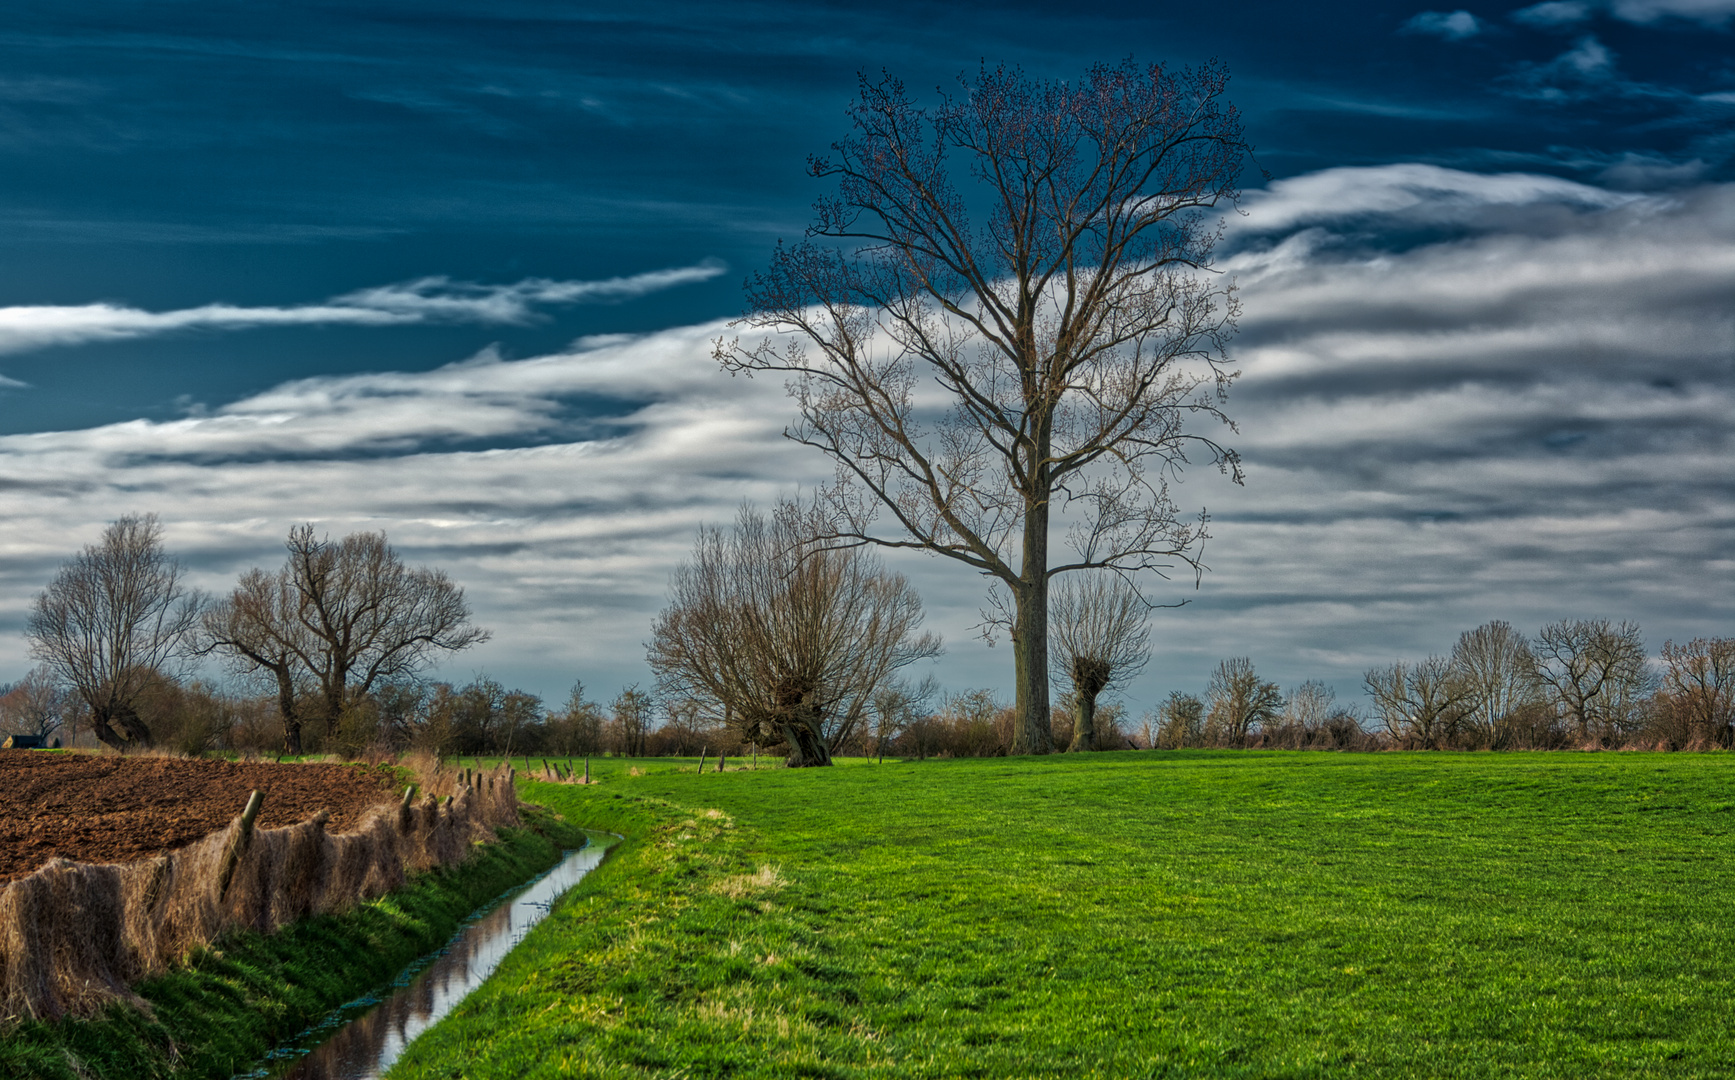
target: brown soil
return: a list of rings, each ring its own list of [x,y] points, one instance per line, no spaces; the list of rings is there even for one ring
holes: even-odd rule
[[[393,774],[386,768],[331,764],[276,764],[0,750],[0,884],[30,873],[55,856],[86,862],[124,862],[152,856],[192,843],[221,828],[240,813],[251,790],[265,793],[259,826],[275,829],[304,821],[323,809],[331,813],[330,831],[343,832],[355,826],[369,807],[394,799]]]

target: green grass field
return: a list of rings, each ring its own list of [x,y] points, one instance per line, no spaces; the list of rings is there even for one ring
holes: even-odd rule
[[[1730,842],[1735,806],[1735,760],[1719,755],[1355,755],[1198,752],[975,760],[698,776],[663,763],[598,763],[602,783],[586,788],[529,783],[526,794],[584,825],[612,827],[633,838],[558,909],[456,1015],[414,1045],[392,1077],[952,1077],[1735,1076]]]

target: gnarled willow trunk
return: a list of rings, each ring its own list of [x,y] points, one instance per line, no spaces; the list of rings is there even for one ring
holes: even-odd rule
[[[92,730],[97,739],[109,747],[123,752],[149,746],[152,742],[151,733],[136,711],[128,704],[105,704],[91,709]]]
[[[1097,699],[1109,682],[1112,672],[1109,664],[1097,658],[1081,656],[1073,659],[1069,673],[1075,689],[1077,713],[1074,737],[1069,749],[1074,752],[1100,750],[1095,723]]]
[[[789,675],[775,689],[777,710],[776,726],[790,749],[785,763],[790,768],[828,766],[832,764],[831,755],[822,733],[822,716],[812,701],[815,689],[811,679]]]
[[[778,724],[780,732],[790,749],[785,763],[790,768],[828,766],[832,764],[831,754],[816,725],[799,717]]]

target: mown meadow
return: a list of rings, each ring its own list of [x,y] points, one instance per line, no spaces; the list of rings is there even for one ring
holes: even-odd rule
[[[1735,977],[1729,864],[1735,792],[1726,755],[1127,753],[1028,759],[981,759],[696,775],[693,762],[598,762],[592,787],[528,783],[524,793],[581,825],[615,829],[630,838],[510,957],[492,982],[410,1049],[391,1077],[956,1077],[1728,1076],[1735,1072],[1735,1038],[1726,1019]]]

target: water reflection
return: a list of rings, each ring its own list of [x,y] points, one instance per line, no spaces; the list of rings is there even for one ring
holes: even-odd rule
[[[529,929],[547,915],[553,902],[602,861],[608,840],[593,834],[589,846],[567,856],[558,866],[518,894],[470,923],[430,964],[401,982],[386,998],[363,998],[339,1010],[304,1040],[305,1055],[254,1076],[268,1076],[286,1080],[374,1080],[391,1067],[412,1040],[450,1012],[465,996],[482,984]],[[302,1047],[278,1052],[281,1057],[304,1054]]]

